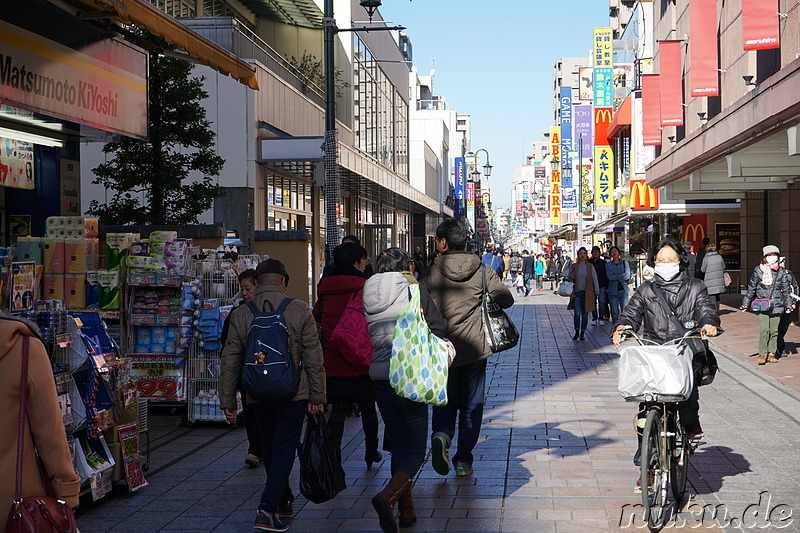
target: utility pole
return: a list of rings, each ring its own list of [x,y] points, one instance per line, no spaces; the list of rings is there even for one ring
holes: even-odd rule
[[[325,93],[326,97],[324,151],[324,173],[326,224],[326,248],[325,253],[326,261],[330,261],[333,250],[339,243],[340,235],[337,212],[340,196],[338,154],[338,133],[336,127],[335,83],[334,42],[336,31],[335,22],[333,18],[334,0],[325,0],[323,17],[324,45],[323,57],[325,72]]]

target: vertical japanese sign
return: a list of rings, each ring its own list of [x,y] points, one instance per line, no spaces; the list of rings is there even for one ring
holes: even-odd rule
[[[595,107],[611,107],[613,103],[613,65],[612,32],[611,28],[594,28],[593,53],[593,75],[594,103]]]
[[[690,93],[692,97],[719,96],[717,31],[716,0],[690,0],[689,5],[690,23],[689,44],[690,66]]]
[[[572,87],[560,87],[560,112],[561,154],[561,168],[571,168],[570,153],[572,146],[573,112],[572,114]],[[568,188],[572,187],[572,177],[562,176],[562,183],[563,187]]]
[[[591,102],[593,99],[593,67],[579,67],[579,83],[578,100]]]
[[[613,184],[613,155],[611,147],[607,146],[596,146],[594,163],[595,165],[595,207],[597,212],[608,212],[613,210],[613,200],[612,196]]]
[[[464,199],[465,187],[465,171],[463,158],[459,157],[456,157],[454,167],[454,185],[455,183],[454,191],[455,201],[454,210],[454,218],[463,218]]]
[[[611,146],[607,135],[608,129],[613,117],[613,113],[611,108],[594,108],[594,146]]]
[[[587,161],[592,158],[593,154],[592,143],[592,109],[591,105],[579,105],[573,107],[573,124],[574,128],[573,139],[573,146],[577,149],[581,151],[580,157]]]
[[[683,126],[683,103],[682,99],[683,89],[681,57],[682,42],[678,41],[661,41],[659,45],[659,67],[660,73],[659,77],[660,107],[660,126]]]
[[[756,50],[780,48],[779,19],[778,20],[779,0],[742,0],[742,10],[743,50]]]
[[[585,164],[580,166],[579,172],[582,178],[582,201],[581,212],[587,216],[592,216],[594,203],[594,181],[592,178],[592,164]]]
[[[560,165],[554,165],[555,170],[551,169],[550,190],[550,223],[556,225],[560,225],[562,195],[561,184],[562,186]],[[551,161],[560,161],[560,150],[561,146],[560,141],[560,127],[554,126],[550,126],[550,151]]]

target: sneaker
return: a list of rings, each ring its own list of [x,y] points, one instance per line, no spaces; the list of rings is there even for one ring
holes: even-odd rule
[[[275,513],[276,516],[282,519],[291,518],[295,516],[295,512],[293,510],[293,506],[291,501],[281,504],[279,504]]]
[[[251,453],[248,453],[243,461],[251,468],[255,468],[259,467],[262,463],[262,459],[259,457]]]
[[[264,531],[277,532],[285,532],[289,530],[289,526],[273,513],[269,513],[263,510],[258,510],[256,518],[253,524],[253,528]]]
[[[599,325],[601,326],[605,325],[605,321],[601,319],[600,321],[599,319]]]
[[[685,431],[688,439],[693,440],[697,440],[701,439],[704,435],[704,433],[699,422],[698,422],[687,425],[685,428]]]
[[[776,363],[778,362],[778,358],[775,357],[774,354],[768,354],[767,357],[767,362],[770,363]]]
[[[465,464],[461,463],[457,463],[454,465],[456,474],[459,477],[463,477],[468,476],[473,474],[474,472],[472,465]]]
[[[447,475],[451,468],[448,449],[449,447],[449,439],[444,433],[436,433],[432,436],[431,445],[431,460],[434,470],[441,475]]]
[[[759,365],[765,365],[767,362],[767,354],[762,354],[760,355],[759,355],[757,363]]]

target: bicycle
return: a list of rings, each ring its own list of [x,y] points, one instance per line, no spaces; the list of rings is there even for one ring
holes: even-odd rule
[[[643,517],[651,532],[658,532],[664,527],[670,489],[676,505],[683,501],[685,492],[690,457],[701,443],[688,437],[679,419],[678,403],[687,399],[694,385],[694,372],[691,361],[692,355],[686,342],[690,338],[700,338],[696,324],[686,323],[687,333],[681,337],[662,344],[639,337],[629,325],[624,327],[624,335],[632,337],[638,342],[638,346],[621,348],[620,390],[626,397],[626,401],[636,401],[645,403],[645,416],[640,450]],[[635,358],[640,366],[658,366],[659,360],[667,366],[657,368],[660,381],[656,386],[639,376],[623,385],[624,360],[627,356]],[[631,354],[631,348],[639,349],[639,353]],[[675,357],[678,361],[669,361],[670,356]],[[646,374],[649,369],[645,368],[641,371]],[[638,377],[640,383],[633,384]],[[661,352],[656,353],[654,346]]]

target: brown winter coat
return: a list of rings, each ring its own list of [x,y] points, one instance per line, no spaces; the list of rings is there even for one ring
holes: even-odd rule
[[[420,284],[429,291],[431,297],[448,324],[446,336],[456,347],[456,357],[452,366],[458,366],[478,361],[489,357],[492,352],[487,342],[482,320],[483,275],[481,270],[485,271],[487,291],[493,302],[504,309],[512,306],[514,302],[513,296],[492,268],[482,264],[480,258],[468,252],[446,252],[436,257],[428,275],[421,280]]]
[[[73,466],[57,398],[56,389],[50,362],[44,345],[32,332],[27,324],[16,320],[0,317],[0,414],[0,508],[0,533],[4,533],[7,513],[12,504],[15,490],[18,426],[23,336],[30,336],[27,400],[27,423],[24,431],[23,472],[23,497],[46,495],[42,477],[51,481],[55,495],[72,507],[77,507],[80,488],[80,482]],[[40,473],[36,457],[37,452],[46,472]]]
[[[289,332],[290,347],[296,367],[302,369],[298,391],[292,401],[308,400],[312,404],[326,403],[326,377],[323,361],[323,355],[316,328],[316,323],[307,304],[300,300],[295,299],[288,305],[284,314]],[[248,332],[253,316],[247,305],[241,305],[231,313],[229,331],[227,339],[221,355],[220,406],[224,409],[236,409],[236,392],[239,382]],[[258,286],[253,301],[259,309],[270,310],[269,302],[275,310],[287,295],[281,284],[265,283]]]
[[[592,272],[594,272],[594,267],[591,263],[587,263],[587,274],[585,298],[585,312],[592,312],[596,310],[596,300],[597,294],[594,285],[594,276],[592,276]],[[573,263],[569,278],[574,282],[576,281],[578,263]],[[568,310],[574,310],[574,302],[573,304],[575,290],[573,284],[573,292],[570,296],[570,299],[568,305]]]

